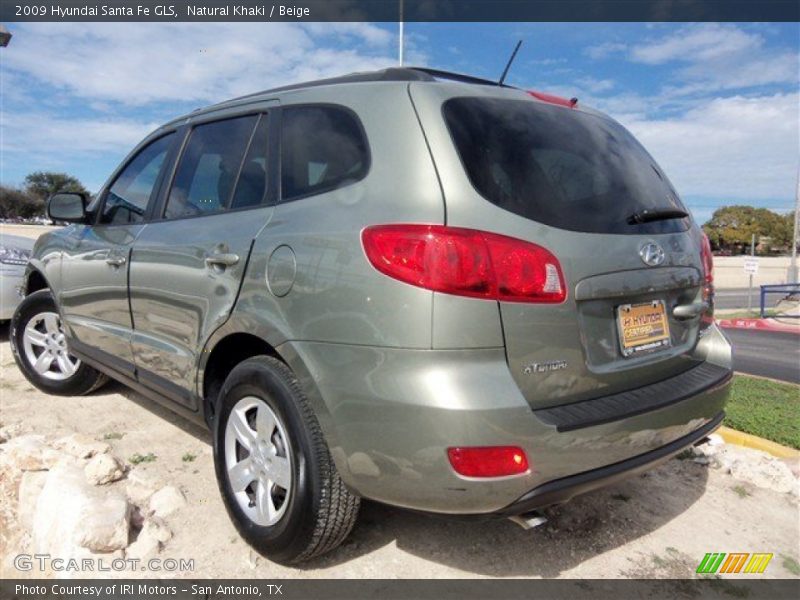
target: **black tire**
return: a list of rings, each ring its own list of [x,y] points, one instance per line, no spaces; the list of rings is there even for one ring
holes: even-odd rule
[[[25,297],[17,308],[11,322],[10,337],[12,353],[17,364],[29,382],[42,391],[53,395],[70,396],[85,395],[97,389],[108,381],[108,377],[82,362],[71,376],[58,380],[46,378],[36,371],[30,361],[24,349],[24,337],[26,327],[31,320],[42,313],[53,313],[60,314],[51,294],[47,288],[35,292]]]
[[[356,520],[361,499],[349,491],[340,479],[317,419],[294,374],[283,362],[269,356],[258,356],[246,360],[235,367],[226,380],[220,393],[219,412],[215,420],[214,439],[214,455],[217,480],[227,510],[241,536],[257,551],[273,561],[285,564],[302,562],[329,552],[339,546],[350,532]],[[284,512],[276,523],[265,526],[259,525],[245,513],[234,495],[227,471],[225,433],[233,408],[238,402],[251,396],[263,400],[278,419],[288,436],[291,455],[291,483]]]

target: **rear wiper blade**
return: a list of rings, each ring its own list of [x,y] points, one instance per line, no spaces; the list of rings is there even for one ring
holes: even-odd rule
[[[684,218],[689,216],[687,212],[679,209],[671,208],[664,208],[662,209],[645,209],[634,213],[627,218],[627,222],[632,225],[664,220],[677,219]]]

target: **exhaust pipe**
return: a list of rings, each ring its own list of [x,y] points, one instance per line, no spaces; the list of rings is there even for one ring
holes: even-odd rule
[[[541,513],[535,510],[530,512],[509,517],[509,520],[520,526],[525,530],[529,530],[545,524],[548,519]]]

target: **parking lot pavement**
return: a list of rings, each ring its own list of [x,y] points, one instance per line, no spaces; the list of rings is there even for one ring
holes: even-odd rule
[[[132,480],[148,479],[180,488],[186,496],[187,505],[166,520],[173,533],[159,557],[194,559],[194,571],[174,574],[183,577],[296,578],[457,578],[496,577],[671,578],[692,577],[706,552],[769,552],[775,555],[764,577],[790,577],[792,565],[797,564],[800,541],[797,480],[784,463],[758,452],[722,444],[713,456],[672,460],[651,472],[546,511],[547,524],[528,532],[506,520],[459,521],[430,517],[365,501],[356,527],[342,548],[301,568],[282,567],[255,554],[238,536],[224,509],[216,486],[208,434],[128,389],[113,383],[90,396],[74,398],[51,397],[32,388],[18,371],[9,352],[6,330],[0,330],[0,426],[21,435],[33,432],[52,439],[78,432],[107,442],[128,468],[126,479],[103,487],[108,491],[123,489]],[[18,577],[9,557],[31,549],[29,539],[16,519],[17,493],[15,478],[0,474],[0,577]],[[153,455],[153,461],[131,465],[132,455]],[[139,576],[159,577],[159,572],[135,573]]]
[[[734,370],[741,372],[776,379],[793,383],[800,384],[800,335],[792,333],[738,329],[724,329],[725,333],[732,343],[734,350]]]

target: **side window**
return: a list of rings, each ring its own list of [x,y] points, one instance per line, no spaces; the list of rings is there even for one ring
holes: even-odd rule
[[[284,108],[282,112],[281,137],[281,183],[283,200],[335,189],[355,182],[365,177],[369,164],[368,147],[360,126],[354,115],[346,109],[329,106],[299,106]]]
[[[141,222],[168,150],[174,138],[174,132],[156,140],[140,151],[128,164],[116,179],[106,196],[102,212],[100,216],[100,224],[129,224]]]
[[[197,126],[193,129],[179,164],[169,195],[164,216],[168,218],[185,217],[213,213],[227,208],[249,142],[258,117],[254,115],[225,120]]]
[[[266,115],[262,115],[251,142],[247,155],[244,160],[231,204],[231,209],[243,208],[257,206],[265,202],[268,182],[267,172],[268,158],[268,119]]]

